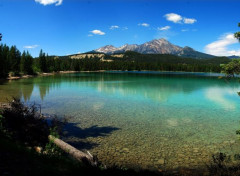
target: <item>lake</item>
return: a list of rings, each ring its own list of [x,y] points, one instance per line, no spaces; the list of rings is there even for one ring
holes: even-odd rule
[[[235,131],[240,128],[240,98],[237,94],[240,89],[240,84],[237,79],[228,80],[224,79],[219,79],[218,74],[197,73],[153,72],[84,72],[82,73],[62,74],[3,82],[0,85],[0,101],[5,101],[13,96],[20,97],[28,104],[35,102],[37,106],[41,105],[42,113],[59,116],[59,118],[66,116],[70,117],[64,133],[64,140],[82,150],[87,150],[98,156],[99,160],[105,164],[136,168],[157,169],[184,167],[200,167],[210,162],[212,153],[225,152],[229,154],[240,153],[240,144]]]

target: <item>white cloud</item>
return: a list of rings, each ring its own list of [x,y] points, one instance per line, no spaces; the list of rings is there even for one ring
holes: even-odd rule
[[[128,30],[128,27],[123,27],[122,30]]]
[[[93,33],[92,34],[99,35],[105,35],[105,33],[100,30],[94,30],[89,32]],[[90,34],[90,35],[91,35],[91,34]]]
[[[151,26],[147,23],[140,23],[137,25],[145,27],[148,27]]]
[[[38,45],[27,45],[29,46],[25,46],[22,48],[29,49],[34,49],[40,46]]]
[[[88,34],[88,37],[92,37],[93,35],[92,34]]]
[[[110,27],[111,30],[118,29],[120,27],[116,25],[114,25]]]
[[[172,27],[168,26],[163,26],[165,27],[159,27],[158,30],[163,31],[168,30]]]
[[[170,14],[166,14],[164,17],[169,21],[176,23],[180,23],[182,20],[183,19],[182,16],[174,13],[168,13]]]
[[[238,40],[235,38],[233,33],[228,33],[219,38],[218,40],[211,43],[205,46],[205,51],[206,53],[218,56],[227,56],[236,55],[240,56],[240,50],[230,50],[228,47],[231,45],[238,43]]]
[[[193,23],[197,22],[197,20],[193,18],[184,18],[183,21],[185,24],[195,24]]]
[[[48,5],[55,4],[57,6],[61,5],[63,1],[64,0],[35,0],[35,2],[37,2],[45,6]]]
[[[236,109],[236,103],[229,98],[229,96],[232,96],[236,94],[237,90],[234,90],[234,88],[226,88],[210,87],[212,88],[208,88],[205,93],[205,97],[209,100],[221,106],[225,109],[227,110],[231,110]]]
[[[181,15],[173,13],[170,13],[163,16],[167,19],[166,20],[176,23],[192,24],[195,24],[193,23],[197,22],[197,20],[193,18],[189,18],[183,17]]]

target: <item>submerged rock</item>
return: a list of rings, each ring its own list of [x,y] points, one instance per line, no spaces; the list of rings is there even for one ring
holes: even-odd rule
[[[166,159],[162,158],[158,160],[158,164],[163,165],[164,165],[165,161],[165,160]]]

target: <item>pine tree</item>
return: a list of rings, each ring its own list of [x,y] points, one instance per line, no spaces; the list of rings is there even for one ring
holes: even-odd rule
[[[1,62],[0,67],[0,78],[6,77],[7,73],[6,68],[6,62],[5,64],[6,58],[4,56],[3,49],[4,51],[4,46],[2,45],[0,45],[0,64]]]
[[[31,74],[29,75],[33,74],[33,67],[32,69],[33,65],[33,59],[31,55],[30,55],[28,51],[27,53],[24,51],[21,57],[21,61],[20,66],[21,72],[24,74]]]
[[[8,56],[8,60],[10,68],[10,71],[15,72],[13,73],[17,75],[18,73],[19,75],[20,69],[20,65],[21,55],[20,51],[15,47],[17,46],[12,46],[10,49]]]
[[[42,72],[46,72],[47,71],[46,64],[46,58],[45,54],[42,50],[42,48],[39,55],[39,67]]]
[[[29,54],[31,53],[27,52],[26,57],[26,64],[25,69],[27,74],[33,74],[33,57]]]
[[[25,70],[26,64],[26,53],[25,50],[22,54],[20,64],[20,68],[21,72],[25,74],[26,72],[26,68]]]

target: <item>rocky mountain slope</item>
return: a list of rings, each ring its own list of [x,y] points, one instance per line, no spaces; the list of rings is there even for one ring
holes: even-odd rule
[[[143,54],[171,54],[183,57],[194,58],[198,59],[207,58],[211,58],[216,57],[211,55],[210,55],[196,51],[193,49],[189,47],[182,47],[175,45],[171,43],[165,39],[156,39],[149,42],[144,43],[140,45],[135,44],[129,45],[127,44],[122,46],[118,48],[111,45],[107,45],[97,49],[93,51],[95,52],[109,54],[123,53],[127,51],[132,51],[137,52]]]

